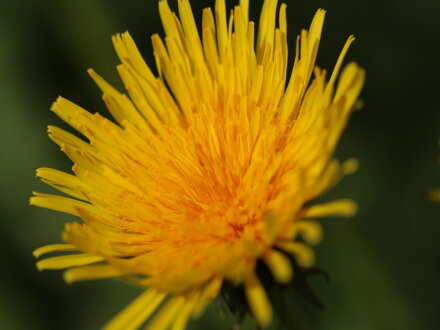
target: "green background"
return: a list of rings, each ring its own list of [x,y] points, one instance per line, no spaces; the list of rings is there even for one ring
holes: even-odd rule
[[[318,277],[311,282],[326,303],[324,311],[316,311],[300,299],[292,299],[292,306],[299,305],[302,311],[292,310],[292,317],[305,322],[310,329],[348,330],[353,329],[437,329],[439,322],[440,239],[439,205],[426,201],[426,191],[440,183],[440,169],[436,161],[439,150],[437,142],[440,135],[439,90],[440,1],[381,0],[343,1],[287,0],[291,55],[294,47],[293,39],[302,27],[308,27],[316,8],[326,8],[328,12],[317,64],[331,70],[347,36],[353,33],[357,38],[348,55],[348,60],[355,60],[367,69],[367,80],[362,96],[364,108],[354,114],[338,149],[337,156],[343,159],[354,156],[360,160],[360,170],[354,175],[346,178],[322,200],[329,200],[334,197],[350,197],[359,202],[360,212],[352,219],[324,219],[325,239],[317,249],[317,265],[324,268],[332,277],[329,283]],[[1,156],[0,213],[0,252],[1,260],[0,329],[97,329],[138,294],[137,289],[112,280],[65,285],[60,271],[37,272],[31,251],[41,245],[58,242],[64,223],[73,218],[52,211],[28,206],[28,198],[33,190],[51,192],[34,177],[34,169],[45,166],[69,171],[71,165],[45,134],[47,124],[64,125],[48,109],[59,93],[92,111],[105,112],[100,93],[86,73],[87,67],[92,67],[117,86],[121,87],[114,68],[118,62],[111,45],[110,35],[129,30],[149,63],[153,63],[149,35],[162,31],[158,17],[156,0],[117,1],[92,0],[70,1],[48,0],[3,0],[0,12],[0,97],[1,112],[0,129]],[[213,306],[201,321],[191,323],[191,329],[227,329],[233,321],[222,306]],[[215,2],[192,0],[195,17],[200,17],[201,9]],[[256,19],[261,6],[260,1],[251,1],[252,17]],[[252,323],[248,320],[245,327],[252,329]]]

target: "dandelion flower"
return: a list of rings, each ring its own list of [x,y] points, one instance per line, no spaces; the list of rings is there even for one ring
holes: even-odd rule
[[[214,10],[204,9],[200,35],[188,0],[178,0],[178,15],[171,11],[166,0],[157,3],[166,37],[152,36],[157,75],[145,63],[128,32],[114,36],[112,40],[121,63],[117,69],[129,95],[120,93],[93,70],[88,72],[103,93],[103,99],[115,122],[87,111],[60,96],[52,107],[53,111],[81,134],[83,139],[56,127],[48,126],[49,136],[73,162],[73,175],[45,167],[37,169],[37,177],[69,196],[35,193],[30,204],[74,215],[83,221],[66,224],[63,236],[65,244],[46,245],[33,252],[36,257],[56,252],[63,255],[45,257],[37,263],[38,269],[65,269],[64,278],[69,283],[92,279],[120,278],[144,288],[144,292],[105,326],[109,329],[135,329],[148,321],[149,329],[184,328],[190,318],[199,316],[212,299],[218,295],[225,281],[243,287],[248,306],[258,324],[265,326],[271,323],[272,309],[267,293],[256,272],[256,265],[259,260],[265,263],[276,281],[287,284],[293,276],[292,257],[301,267],[309,267],[315,262],[311,246],[321,239],[321,227],[314,219],[330,215],[351,216],[355,211],[355,203],[345,199],[310,206],[310,202],[357,168],[355,159],[341,163],[331,157],[364,82],[364,71],[352,62],[343,69],[336,84],[345,54],[355,38],[349,37],[328,80],[326,71],[314,65],[326,11],[318,9],[308,31],[302,30],[297,39],[293,70],[288,74],[286,5],[277,6],[277,0],[264,0],[258,30],[248,16],[249,0],[241,0],[227,18],[225,0],[216,0]]]

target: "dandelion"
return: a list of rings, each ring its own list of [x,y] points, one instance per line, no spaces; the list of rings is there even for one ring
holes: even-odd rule
[[[166,37],[152,36],[157,75],[147,66],[128,32],[114,36],[112,40],[121,63],[117,68],[129,95],[122,94],[91,69],[89,73],[103,93],[103,100],[116,122],[87,111],[60,96],[52,107],[53,112],[83,135],[82,139],[57,127],[48,126],[49,136],[73,162],[73,175],[45,167],[37,169],[37,177],[69,196],[35,193],[30,204],[74,215],[83,221],[66,224],[63,236],[64,244],[47,245],[34,251],[36,257],[56,252],[64,254],[38,260],[37,269],[65,269],[64,278],[68,283],[105,278],[119,278],[144,288],[143,293],[105,326],[109,329],[134,329],[147,322],[150,329],[184,329],[189,319],[202,314],[207,305],[219,294],[225,281],[242,287],[251,313],[261,327],[271,323],[272,309],[265,289],[256,272],[257,261],[265,263],[276,281],[287,284],[293,276],[292,257],[302,268],[314,264],[314,253],[310,246],[321,241],[321,227],[314,219],[330,215],[351,216],[355,211],[355,203],[344,199],[310,206],[310,201],[324,193],[344,176],[356,170],[357,164],[353,159],[341,163],[331,157],[364,82],[364,71],[353,63],[346,65],[336,83],[345,55],[354,38],[349,37],[329,78],[326,71],[314,65],[326,11],[318,9],[308,31],[302,30],[297,40],[292,73],[287,74],[288,61],[286,5],[277,6],[277,0],[264,0],[258,30],[248,16],[249,0],[241,0],[227,18],[224,0],[216,0],[214,12],[209,7],[203,11],[200,35],[188,0],[178,0],[178,15],[173,13],[165,0],[160,0],[158,6]]]

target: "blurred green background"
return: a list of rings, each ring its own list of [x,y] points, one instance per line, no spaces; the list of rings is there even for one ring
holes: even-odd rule
[[[311,282],[326,303],[324,311],[316,311],[302,301],[292,301],[292,305],[299,303],[303,311],[292,317],[303,318],[310,329],[350,330],[355,329],[438,329],[439,320],[440,238],[440,205],[426,201],[426,190],[440,184],[440,169],[436,162],[440,132],[439,91],[440,2],[436,0],[398,0],[287,1],[291,54],[294,46],[293,39],[302,27],[308,27],[316,9],[321,7],[329,10],[317,62],[320,66],[331,69],[347,36],[352,33],[358,38],[348,54],[348,60],[355,60],[367,69],[367,82],[362,95],[365,107],[354,114],[336,155],[343,159],[354,156],[360,160],[361,168],[356,174],[345,179],[323,199],[351,197],[360,203],[360,213],[353,219],[324,219],[325,239],[317,250],[317,265],[326,269],[332,278],[328,284],[320,277]],[[65,125],[47,109],[59,94],[91,110],[106,113],[98,90],[86,73],[87,67],[92,67],[122,90],[114,68],[118,62],[111,45],[110,35],[129,30],[149,63],[153,63],[149,35],[162,31],[158,17],[156,0],[82,0],[70,1],[48,0],[2,0],[0,15],[0,98],[1,102],[0,139],[2,153],[0,165],[0,246],[1,260],[0,329],[97,329],[139,293],[137,289],[111,280],[65,285],[59,271],[37,272],[31,251],[41,245],[58,242],[64,223],[72,217],[27,205],[32,190],[48,192],[49,188],[38,182],[33,175],[36,168],[46,166],[68,171],[71,165],[45,134],[47,124]],[[221,309],[214,305],[200,322],[191,324],[191,329],[228,329],[233,320]],[[214,0],[204,1],[192,0],[195,16],[200,17],[202,8],[213,4]],[[252,17],[256,20],[262,1],[251,1]]]

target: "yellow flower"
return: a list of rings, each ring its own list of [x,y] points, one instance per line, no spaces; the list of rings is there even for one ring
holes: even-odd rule
[[[308,31],[303,30],[298,37],[294,66],[289,79],[287,73],[288,60],[286,6],[282,3],[277,17],[277,0],[264,0],[258,31],[248,17],[249,0],[241,0],[227,19],[225,0],[216,0],[214,13],[208,8],[203,11],[202,29],[199,35],[188,0],[178,0],[179,18],[171,11],[166,1],[160,0],[159,11],[166,37],[152,36],[158,77],[149,69],[128,32],[113,37],[114,46],[122,63],[117,68],[129,95],[121,94],[91,69],[89,73],[102,91],[104,101],[117,123],[87,111],[60,96],[51,109],[84,136],[84,140],[56,127],[49,126],[49,136],[73,162],[73,175],[47,168],[38,169],[37,176],[70,197],[36,193],[30,204],[76,215],[84,221],[67,224],[62,237],[67,244],[46,245],[33,252],[36,257],[55,252],[79,251],[47,258],[36,263],[39,269],[67,269],[63,275],[67,282],[108,278],[122,278],[146,289],[139,297],[105,326],[109,329],[134,329],[145,323],[156,310],[160,309],[149,325],[149,329],[184,328],[190,318],[200,315],[211,300],[218,295],[225,280],[243,287],[251,312],[260,325],[268,325],[272,318],[271,304],[256,272],[256,262],[262,259],[278,282],[285,283],[291,280],[293,269],[289,258],[294,257],[299,266],[308,267],[314,263],[314,253],[306,243],[317,244],[321,237],[321,226],[311,219],[330,215],[351,216],[355,211],[355,204],[347,199],[311,206],[307,203],[330,188],[343,176],[354,171],[358,165],[354,159],[341,164],[331,156],[364,82],[364,71],[352,62],[342,71],[336,88],[335,83],[345,55],[354,38],[349,36],[329,80],[326,71],[314,66],[326,11],[318,10]]]

